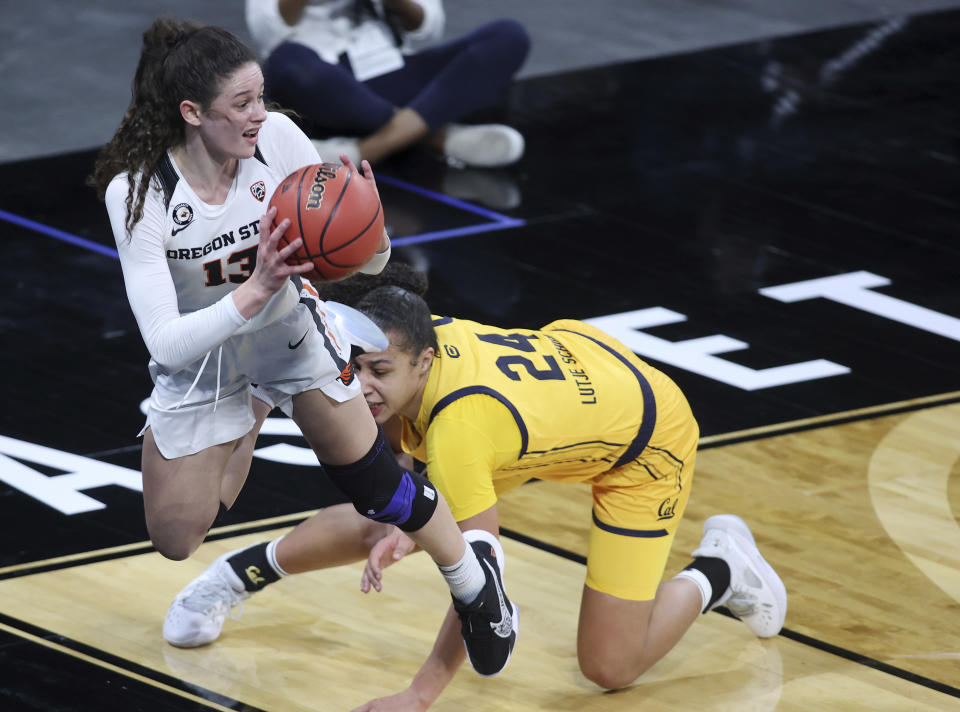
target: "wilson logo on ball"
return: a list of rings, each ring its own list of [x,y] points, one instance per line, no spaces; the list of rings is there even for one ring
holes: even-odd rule
[[[274,226],[288,222],[277,244],[284,247],[299,239],[303,242],[287,259],[288,265],[312,264],[313,269],[304,275],[310,281],[320,281],[341,279],[355,272],[370,261],[379,248],[384,234],[383,212],[374,180],[357,173],[352,168],[338,164],[318,163],[303,167],[286,177],[270,198],[268,209],[275,209]]]
[[[324,163],[317,166],[307,201],[305,206],[307,210],[319,209],[321,207],[325,190],[326,181],[336,178],[337,174],[337,164],[328,164]]]

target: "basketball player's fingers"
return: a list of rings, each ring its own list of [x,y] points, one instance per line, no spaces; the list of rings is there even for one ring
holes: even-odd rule
[[[276,249],[278,260],[285,261],[291,256],[303,245],[303,239],[298,237],[288,244],[282,247]],[[271,240],[275,246],[278,239],[279,241],[279,235],[276,235],[276,239],[274,239],[274,235],[271,235]]]
[[[304,263],[302,264],[288,265],[289,269],[287,270],[287,274],[290,275],[294,274],[301,275],[306,274],[310,272],[314,269],[314,265],[311,263]]]
[[[371,165],[366,159],[361,160],[359,172],[357,167],[349,157],[344,153],[341,157],[341,162],[350,170],[360,174],[361,178],[370,184],[379,197],[377,190],[376,183]]]
[[[367,160],[363,159],[360,166],[363,175],[365,179],[375,182],[374,176],[372,168]]]
[[[361,167],[364,180],[368,182],[373,189],[379,199],[379,194],[372,168],[367,160],[361,160]]]
[[[373,172],[368,160],[361,160],[359,169],[349,156],[345,154],[341,154],[341,162],[351,171],[357,174],[363,179],[368,182],[373,182]]]
[[[311,263],[295,264],[289,264],[282,262],[277,262],[275,268],[275,273],[278,279],[283,280],[295,275],[304,275],[312,271],[314,267]]]
[[[379,540],[371,549],[365,568],[378,583],[382,577],[382,572],[384,567],[384,561],[388,561],[394,550],[396,549],[398,538],[394,536],[389,535]]]
[[[277,208],[274,206],[270,206],[266,213],[261,216],[259,226],[260,235],[269,235],[273,229],[275,220],[277,213]]]
[[[380,577],[372,572],[368,561],[364,569],[361,580],[361,591],[364,593],[368,593],[372,587],[379,593],[382,589],[382,585],[380,581]]]
[[[272,221],[267,223],[266,230],[261,229],[261,239],[258,254],[258,260],[274,254],[278,251],[278,244],[285,231],[290,224],[289,219],[283,219],[278,226],[273,226]]]

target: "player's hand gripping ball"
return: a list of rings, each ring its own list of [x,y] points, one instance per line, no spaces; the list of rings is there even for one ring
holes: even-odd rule
[[[287,218],[291,223],[280,239],[280,248],[302,236],[303,245],[286,261],[290,264],[313,263],[314,270],[304,275],[308,280],[331,281],[348,276],[370,261],[378,249],[384,229],[383,211],[375,188],[354,171],[338,163],[318,163],[301,168],[285,178],[272,195],[269,206],[277,208],[275,225]]]

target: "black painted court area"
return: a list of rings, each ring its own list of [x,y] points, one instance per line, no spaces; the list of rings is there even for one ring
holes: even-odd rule
[[[454,197],[524,224],[396,248],[395,256],[428,268],[432,310],[504,326],[535,327],[562,316],[585,319],[642,311],[657,324],[635,329],[655,351],[640,354],[669,373],[685,389],[706,436],[960,391],[959,191],[960,131],[956,79],[960,74],[960,12],[947,12],[527,80],[514,86],[505,117],[528,137],[525,159],[508,170],[473,172],[450,168],[424,155],[409,154],[376,167],[377,173],[419,187],[419,192],[385,180],[380,186],[389,228],[394,239],[469,227],[486,220],[430,195]],[[146,540],[139,492],[112,484],[83,491],[103,507],[67,515],[25,491],[31,477],[57,477],[93,461],[139,470],[140,401],[150,393],[146,352],[126,300],[118,261],[92,245],[114,245],[104,209],[83,181],[95,158],[92,151],[0,166],[0,231],[5,249],[0,286],[0,383],[7,403],[0,428],[0,568]],[[249,484],[224,524],[299,512],[340,500],[319,469],[255,459]],[[843,373],[748,389],[717,378],[718,360],[756,372],[809,361],[827,361]],[[875,286],[845,286],[842,299],[818,297],[785,303],[759,290],[814,279],[864,273]],[[39,679],[55,652],[5,636],[0,641],[0,675]],[[88,709],[39,683],[31,700],[0,698],[2,709]],[[129,709],[168,709],[159,692],[132,687]],[[62,683],[72,689],[102,689],[95,670],[75,675],[67,668]],[[304,443],[293,436],[264,436],[261,445]],[[92,244],[65,242],[72,235]]]
[[[440,199],[452,196],[525,224],[396,248],[396,258],[428,268],[432,310],[504,326],[535,327],[560,317],[589,318],[660,308],[686,318],[640,330],[664,346],[719,335],[744,343],[740,350],[725,348],[711,357],[756,371],[821,359],[849,370],[843,374],[748,390],[640,352],[684,387],[706,436],[960,390],[957,325],[951,337],[825,298],[783,303],[758,290],[812,279],[866,272],[888,280],[887,286],[863,289],[960,324],[957,167],[958,99],[954,90],[960,55],[954,39],[960,12],[915,17],[850,66],[821,81],[822,69],[851,54],[879,25],[863,26],[530,80],[516,85],[506,111],[529,141],[525,159],[509,170],[464,172],[415,152],[377,167],[388,224],[396,240],[489,222]],[[0,435],[129,468],[139,468],[140,401],[149,394],[148,357],[127,303],[117,259],[49,233],[59,231],[111,250],[114,244],[103,206],[83,183],[95,157],[93,151],[0,166],[5,258],[0,315],[4,336],[0,376],[7,399]],[[62,535],[4,550],[1,566],[143,539],[136,494],[113,486],[89,494],[108,506],[97,514],[63,517],[14,489],[4,492],[3,540],[18,540],[35,522],[50,521]],[[230,521],[243,521],[308,509],[335,496],[318,471],[255,461],[253,478]],[[776,108],[788,94],[794,96],[795,113],[776,119]],[[302,440],[265,436],[264,444]],[[14,224],[13,216],[35,222],[33,227]],[[32,463],[49,476],[58,468]]]

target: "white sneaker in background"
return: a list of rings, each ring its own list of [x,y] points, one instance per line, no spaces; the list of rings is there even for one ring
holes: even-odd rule
[[[509,165],[520,159],[524,152],[525,144],[523,136],[513,128],[499,124],[466,125],[448,124],[444,142],[444,154],[452,164],[481,167],[495,167]]]
[[[479,170],[468,168],[460,168],[448,167],[442,179],[442,191],[452,197],[478,203],[497,210],[515,209],[521,204],[522,195],[518,184],[504,171]]]
[[[163,638],[172,645],[185,648],[202,646],[212,642],[218,638],[227,615],[238,619],[242,611],[241,602],[251,595],[225,559],[238,552],[232,551],[217,558],[203,573],[188,584],[175,598],[168,609],[163,626]],[[231,610],[240,606],[240,612],[234,617]]]
[[[353,161],[355,165],[359,166],[361,158],[357,139],[344,137],[333,137],[325,139],[311,139],[322,161],[329,163],[341,163],[340,158],[341,154],[345,154]]]
[[[730,587],[710,609],[723,605],[758,636],[764,638],[777,635],[783,626],[787,608],[786,590],[780,578],[759,552],[750,529],[740,517],[730,514],[723,514],[709,517],[703,525],[704,536],[699,547],[691,556],[720,558],[729,565],[731,577]]]

